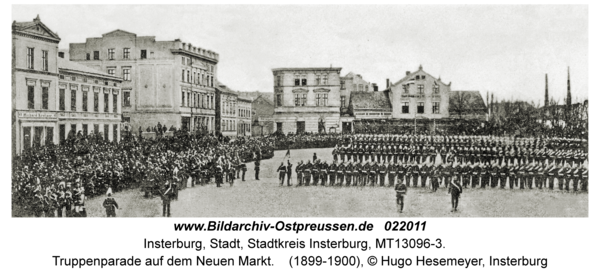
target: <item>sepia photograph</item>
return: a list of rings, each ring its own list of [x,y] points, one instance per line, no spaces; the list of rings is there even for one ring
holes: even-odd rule
[[[11,213],[13,218],[198,217],[332,217],[547,218],[588,217],[589,142],[588,137],[588,5],[192,5],[12,5]]]

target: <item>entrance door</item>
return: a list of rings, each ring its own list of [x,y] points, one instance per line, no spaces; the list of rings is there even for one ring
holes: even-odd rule
[[[181,129],[186,130],[190,129],[189,128],[190,121],[190,117],[182,117],[181,124]]]
[[[277,124],[277,130],[278,132],[282,132],[282,122],[275,123]]]
[[[300,134],[305,132],[305,122],[303,121],[298,121],[297,124],[297,132],[295,133]]]

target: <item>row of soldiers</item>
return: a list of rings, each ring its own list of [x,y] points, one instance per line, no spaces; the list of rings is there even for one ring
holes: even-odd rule
[[[436,148],[432,146],[420,145],[394,145],[378,144],[364,145],[360,145],[354,145],[336,146],[332,152],[334,160],[360,162],[366,161],[377,162],[414,162],[421,164],[429,157],[434,157],[438,154],[440,154],[444,163],[449,160],[469,162],[483,162],[487,163],[505,161],[509,161],[529,164],[535,162],[555,161],[566,162],[572,165],[581,165],[588,159],[587,150],[581,149],[569,149],[531,148],[510,146],[502,147],[480,147],[476,146],[466,147],[453,147],[448,148],[444,147]]]
[[[336,162],[329,163],[318,160],[305,163],[301,161],[296,167],[297,185],[350,186],[392,186],[397,182],[406,182],[407,186],[419,187],[425,187],[429,178],[431,188],[435,190],[441,185],[445,184],[446,188],[454,177],[462,187],[496,187],[512,189],[517,186],[521,189],[527,188],[532,189],[535,181],[535,187],[553,189],[557,180],[559,190],[568,190],[571,183],[575,192],[581,184],[581,191],[587,191],[588,179],[588,169],[582,165],[573,167],[564,163],[545,165],[541,163],[524,165],[514,164],[483,163],[485,164],[450,163],[434,165],[432,161],[427,161],[425,165],[414,162],[381,163],[373,162]]]
[[[424,145],[438,147],[469,147],[473,146],[480,147],[500,147],[511,146],[533,148],[574,149],[587,147],[587,140],[570,138],[543,138],[545,137],[531,138],[501,137],[497,136],[481,136],[473,135],[469,136],[459,135],[393,135],[388,134],[386,135],[381,134],[377,135],[369,134],[354,134],[345,142],[355,145],[400,145]]]

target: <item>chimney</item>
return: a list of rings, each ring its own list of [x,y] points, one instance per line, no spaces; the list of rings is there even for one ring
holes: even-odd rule
[[[567,109],[570,110],[571,102],[571,97],[570,80],[570,70],[568,66],[568,71],[567,88],[567,96],[566,101]]]
[[[388,77],[386,80],[386,88],[389,88],[390,86],[390,81]]]
[[[406,71],[406,76],[410,75],[411,72],[410,71]]]

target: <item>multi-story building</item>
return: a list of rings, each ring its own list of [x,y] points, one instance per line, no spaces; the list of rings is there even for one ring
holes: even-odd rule
[[[204,128],[210,131],[215,130],[215,89],[217,78],[217,64],[220,57],[217,53],[183,42],[178,39],[171,41],[156,41],[155,36],[141,36],[121,30],[115,30],[99,37],[87,38],[85,43],[71,43],[69,49],[69,56],[72,61],[94,68],[123,79],[122,89],[123,121],[134,129],[152,127],[159,123],[168,127],[172,126],[193,130]]]
[[[350,104],[350,97],[352,92],[366,92],[373,91],[377,87],[376,85],[372,86],[368,81],[364,80],[360,74],[356,74],[352,72],[350,72],[343,77],[340,77],[340,95],[341,111],[342,115],[346,113]]]
[[[120,141],[121,127],[121,85],[122,79],[74,62],[69,61],[59,57],[58,62],[59,73],[58,88],[58,140],[62,143],[69,135],[80,132],[84,135],[92,133],[101,135],[105,141]]]
[[[216,89],[216,132],[221,134],[224,136],[233,137],[237,136],[237,127],[238,119],[237,115],[238,101],[238,94],[234,91],[230,89],[225,85],[219,83]]]
[[[340,127],[340,74],[341,68],[337,67],[324,67],[320,68],[279,68],[273,69],[274,80],[274,113],[273,118],[277,131],[285,133],[320,132],[338,132]]]
[[[447,84],[443,83],[440,79],[436,79],[428,73],[424,72],[421,65],[418,70],[414,72],[406,72],[406,76],[397,82],[390,85],[385,91],[390,93],[390,98],[392,105],[392,118],[405,119],[417,119],[422,118],[433,119],[437,119],[449,117],[449,109],[450,89],[451,83]]]
[[[57,54],[60,37],[45,25],[38,16],[31,22],[12,22],[12,100],[11,104],[12,110],[12,154],[19,154],[25,149],[41,146],[45,144],[58,142],[57,125],[58,97],[56,92],[58,83],[58,73]]]
[[[239,96],[237,102],[238,111],[237,116],[237,131],[238,129],[237,136],[252,136],[252,104],[253,100],[249,98],[245,97]]]

